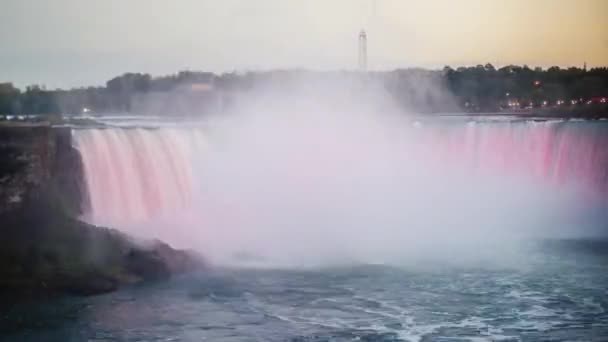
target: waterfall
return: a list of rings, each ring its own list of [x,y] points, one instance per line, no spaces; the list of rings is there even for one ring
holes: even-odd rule
[[[234,134],[232,143],[237,138],[238,153],[223,144],[230,139],[219,139],[200,127],[114,128],[73,128],[73,143],[82,155],[90,208],[84,219],[94,224],[116,227],[135,234],[149,234],[183,246],[196,245],[193,229],[224,238],[217,245],[237,236],[253,241],[257,235],[241,228],[231,231],[231,226],[286,224],[291,216],[308,222],[308,228],[318,223],[309,217],[329,217],[328,222],[340,224],[339,216],[358,214],[367,207],[379,207],[368,215],[387,216],[387,221],[411,227],[423,224],[441,225],[460,218],[458,211],[467,211],[471,220],[492,200],[496,208],[503,205],[499,200],[515,183],[521,190],[521,205],[505,200],[511,211],[499,212],[492,221],[502,221],[523,207],[530,218],[551,195],[538,196],[527,201],[526,197],[534,193],[536,184],[552,188],[554,194],[573,189],[577,192],[582,206],[608,203],[608,126],[605,122],[531,121],[468,121],[425,120],[395,130],[405,138],[398,143],[384,142],[382,134],[366,136],[358,131],[338,144],[330,146],[340,130],[319,131],[318,136],[309,132],[284,132],[268,139],[274,128],[256,127]],[[427,201],[435,212],[444,211],[445,218],[428,220],[418,216],[431,214],[420,201]],[[452,173],[468,175],[466,186],[450,186]],[[491,194],[476,177],[493,179],[491,184],[504,184]],[[407,214],[392,203],[420,207]],[[479,202],[462,207],[461,198],[472,199],[479,198]],[[545,215],[553,216],[560,211],[547,205]],[[266,220],[273,215],[283,215],[280,223]],[[427,173],[424,164],[434,165],[435,174]],[[391,209],[404,217],[392,217]],[[338,205],[340,201],[357,203]],[[434,207],[438,197],[441,207]]]
[[[608,198],[608,125],[602,122],[584,121],[567,122],[563,121],[526,121],[477,122],[473,121],[467,124],[435,125],[423,128],[420,153],[434,155],[446,168],[464,168],[470,172],[480,171],[505,177],[520,176],[534,177],[537,181],[550,183],[556,186],[566,185],[576,187],[592,196],[602,199]]]
[[[96,224],[116,226],[137,222],[144,222],[158,216],[186,208],[192,203],[193,175],[197,155],[204,150],[205,142],[202,132],[198,129],[165,128],[161,129],[127,128],[110,128],[108,129],[74,129],[73,134],[75,144],[82,156],[84,166],[85,178],[90,200],[90,210],[86,218]]]

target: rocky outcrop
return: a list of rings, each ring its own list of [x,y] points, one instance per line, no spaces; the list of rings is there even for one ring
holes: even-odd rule
[[[87,211],[89,207],[89,201],[86,189],[84,174],[84,167],[80,153],[72,146],[72,140],[71,129],[66,127],[52,129],[52,134],[54,142],[54,147],[53,159],[51,165],[51,177],[50,182],[53,187],[58,192],[63,208],[73,215],[79,215]]]
[[[3,245],[0,251],[0,292],[28,295],[43,293],[68,293],[82,295],[91,295],[115,290],[122,285],[144,281],[166,279],[176,274],[187,272],[202,266],[202,261],[193,253],[176,250],[161,242],[141,243],[116,230],[92,226],[70,217],[63,212],[59,205],[49,205],[48,199],[43,197],[27,198],[24,206],[14,211],[3,213],[0,217],[2,223]]]
[[[0,129],[0,213],[20,207],[27,193],[34,189],[38,188],[44,184],[48,184],[51,178],[51,162],[54,158],[55,144],[50,126],[37,124],[19,124],[13,125],[1,124]]]
[[[173,275],[193,270],[203,266],[202,259],[190,252],[176,250],[159,241],[146,242],[136,241],[117,230],[92,226],[77,219],[78,215],[86,209],[87,199],[83,186],[82,165],[79,154],[71,145],[69,129],[41,125],[27,126],[0,127],[0,272],[0,297],[22,295],[28,297],[43,294],[69,293],[79,295],[91,295],[115,290],[121,285],[151,280],[167,279]]]
[[[79,215],[88,207],[88,200],[84,186],[84,175],[82,162],[79,152],[72,146],[71,137],[71,129],[67,127],[53,127],[49,124],[39,123],[0,124],[0,213],[12,210],[21,206],[26,195],[42,188],[49,188],[55,191],[57,198],[70,214]]]

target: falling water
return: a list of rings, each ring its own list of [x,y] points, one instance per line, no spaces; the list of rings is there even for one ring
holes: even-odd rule
[[[536,181],[549,183],[555,186],[572,186],[599,200],[608,198],[608,125],[603,123],[588,121],[569,122],[565,121],[526,121],[478,122],[472,121],[464,125],[460,123],[450,125],[423,127],[422,153],[430,152],[449,168],[458,167],[501,175],[505,177],[522,176],[534,177]]]
[[[285,132],[270,138],[260,126],[237,133],[238,153],[230,144],[200,128],[189,127],[74,129],[74,143],[82,155],[91,209],[84,218],[95,224],[117,227],[135,235],[164,239],[176,245],[211,250],[241,239],[237,249],[255,245],[256,239],[266,241],[253,248],[257,252],[274,249],[279,253],[295,252],[308,233],[308,244],[320,246],[334,240],[326,249],[336,251],[338,243],[349,248],[359,243],[371,244],[375,239],[381,251],[394,241],[411,241],[414,236],[421,247],[426,234],[434,240],[427,246],[439,246],[438,239],[451,231],[437,230],[434,226],[453,226],[463,238],[499,236],[506,227],[531,223],[550,225],[560,220],[542,222],[541,216],[556,217],[563,214],[563,207],[546,204],[565,193],[576,194],[567,205],[605,208],[608,195],[608,126],[602,122],[425,120],[412,122],[396,131],[405,138],[383,142],[384,134],[364,136],[368,126],[349,137],[340,136],[343,131],[317,127],[313,133],[307,128],[300,132],[271,127],[268,132]],[[498,226],[483,236],[471,226]],[[466,175],[468,181],[459,185],[455,175]],[[378,227],[386,225],[400,226],[395,231]],[[399,235],[399,230],[410,230],[412,235]],[[513,184],[520,189],[516,197],[512,194]],[[540,197],[540,189],[552,189]],[[360,230],[349,234],[348,229]]]
[[[129,128],[127,129],[76,129],[73,133],[77,149],[81,152],[84,165],[86,183],[90,198],[90,212],[86,214],[88,220],[98,224],[122,227],[131,223],[145,221],[186,208],[191,205],[193,185],[193,162],[199,153],[204,153],[205,142],[202,131],[195,129],[179,129],[171,128],[155,129]]]

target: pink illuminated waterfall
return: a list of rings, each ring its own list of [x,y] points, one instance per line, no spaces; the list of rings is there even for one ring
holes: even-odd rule
[[[535,122],[531,121],[459,122],[440,122],[430,121],[415,125],[402,133],[411,136],[410,148],[440,164],[446,170],[463,170],[470,173],[483,172],[501,177],[515,177],[524,176],[555,187],[572,186],[594,199],[606,202],[608,197],[608,124],[601,122]],[[197,169],[205,166],[197,162],[205,153],[207,140],[201,128],[165,127],[154,129],[130,128],[80,129],[73,130],[74,143],[82,156],[91,209],[86,218],[94,223],[119,227],[131,223],[144,222],[168,215],[178,215],[191,207],[194,195]],[[308,172],[314,171],[314,166],[308,166]]]
[[[556,186],[570,186],[602,201],[608,200],[608,125],[602,122],[582,121],[577,122],[531,121],[478,122],[472,121],[466,124],[436,125],[418,127],[419,153],[432,155],[446,168],[464,169],[471,173],[478,172],[490,173],[500,177],[510,177],[519,176],[531,178]]]
[[[88,189],[90,202],[90,213],[86,214],[92,223],[116,226],[144,221],[166,214],[170,214],[187,207],[191,204],[193,184],[193,175],[196,157],[204,148],[203,134],[198,129],[179,129],[171,128],[155,129],[129,128],[127,129],[78,129],[73,132],[75,144],[81,153],[84,166],[86,184]]]

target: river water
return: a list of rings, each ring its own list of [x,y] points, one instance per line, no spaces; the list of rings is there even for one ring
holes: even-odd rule
[[[16,306],[2,312],[0,318],[0,341],[343,341],[608,341],[608,266],[607,243],[571,240],[551,243],[529,250],[526,263],[516,265],[475,267],[440,264],[401,267],[397,265],[358,265],[320,269],[300,269],[218,268],[164,282],[127,288],[111,294],[87,298],[68,298]]]
[[[145,128],[139,123],[102,128],[77,128],[73,133],[75,145],[82,154],[90,203],[84,218],[95,224],[112,226],[136,236],[161,239],[179,247],[198,248],[215,261],[239,252],[241,261],[163,282],[127,287],[110,294],[86,298],[66,298],[20,304],[0,309],[0,341],[533,341],[608,341],[608,242],[591,236],[605,236],[608,188],[608,123],[575,121],[487,120],[463,118],[407,122],[389,120],[378,128],[376,118],[340,119],[306,115],[299,120],[276,117],[239,121],[224,128],[174,125]],[[556,240],[518,246],[507,233],[526,238],[589,237],[585,240]]]

